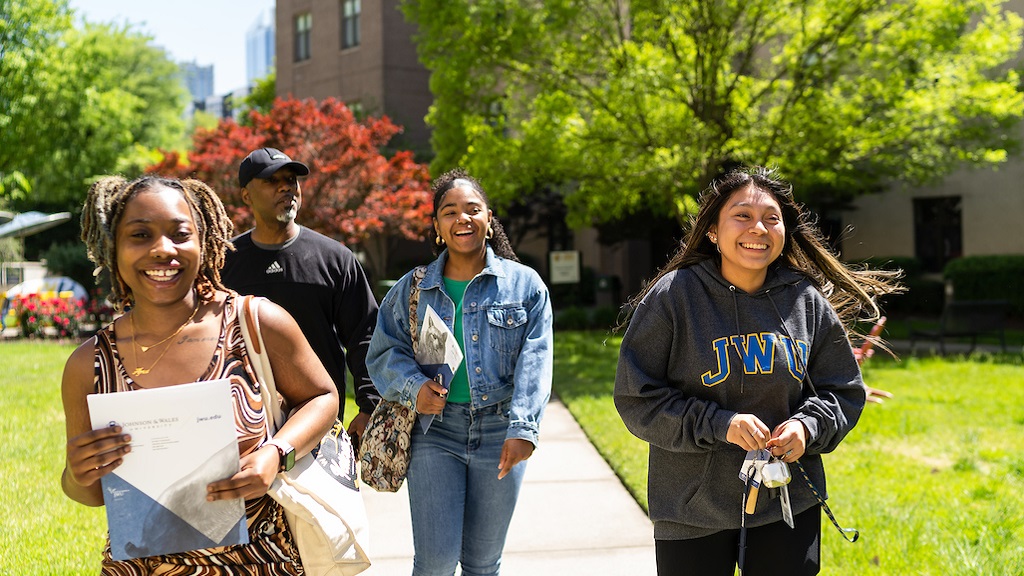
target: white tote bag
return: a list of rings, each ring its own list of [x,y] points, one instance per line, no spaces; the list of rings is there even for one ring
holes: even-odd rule
[[[278,474],[267,493],[283,507],[297,545],[306,574],[314,576],[351,576],[366,570],[371,564],[366,552],[369,547],[369,529],[365,506],[358,488],[355,457],[350,440],[339,420],[314,452],[297,459],[292,470]],[[264,407],[268,411],[267,424],[271,435],[284,423],[285,417],[279,401],[269,360],[260,331],[257,311],[260,298],[245,296],[237,313],[248,353],[261,384]]]

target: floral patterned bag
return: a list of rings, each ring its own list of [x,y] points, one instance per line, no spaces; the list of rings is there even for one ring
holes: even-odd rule
[[[360,442],[360,477],[363,482],[375,490],[385,492],[396,492],[401,488],[408,470],[410,458],[411,435],[416,421],[416,412],[410,407],[394,401],[381,400],[375,408],[371,415]],[[418,329],[417,308],[419,297],[419,285],[426,271],[426,267],[421,266],[414,269],[409,301],[409,316],[410,334],[414,350],[418,344]]]

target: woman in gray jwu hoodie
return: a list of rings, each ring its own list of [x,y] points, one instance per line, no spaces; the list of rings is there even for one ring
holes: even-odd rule
[[[874,298],[899,289],[891,272],[848,269],[825,246],[823,239],[793,199],[791,187],[763,167],[730,172],[702,193],[700,210],[678,252],[632,303],[634,310],[622,342],[615,383],[615,404],[626,426],[636,436],[650,443],[649,510],[654,526],[659,575],[732,575],[739,558],[741,522],[748,529],[745,535],[745,574],[817,574],[820,555],[820,503],[792,462],[799,460],[822,499],[827,497],[821,454],[833,451],[856,423],[865,403],[865,389],[841,316],[871,320],[880,315]],[[747,450],[767,449],[794,469],[789,489],[796,528],[784,524],[780,500],[762,488],[753,514],[742,514],[747,485],[739,476]]]

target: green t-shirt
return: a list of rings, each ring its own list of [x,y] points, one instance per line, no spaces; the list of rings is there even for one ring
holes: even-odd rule
[[[469,387],[468,374],[466,368],[464,339],[463,335],[462,316],[463,309],[462,304],[464,294],[470,281],[457,281],[447,278],[443,278],[444,284],[447,292],[455,304],[454,325],[454,334],[457,342],[464,355],[464,359],[457,369],[450,383],[447,402],[456,403],[470,403],[471,399]]]

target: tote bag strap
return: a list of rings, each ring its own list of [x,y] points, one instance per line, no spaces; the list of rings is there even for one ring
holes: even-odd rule
[[[409,298],[409,327],[411,340],[414,353],[417,351],[419,342],[418,317],[417,313],[420,291],[420,284],[426,272],[426,266],[419,266],[413,270],[412,281]]]
[[[284,425],[285,417],[277,392],[272,369],[264,341],[259,327],[258,310],[259,302],[264,299],[247,295],[242,298],[242,304],[238,317],[243,338],[250,361],[259,382],[264,407],[267,412],[268,437],[272,437],[275,431]]]

